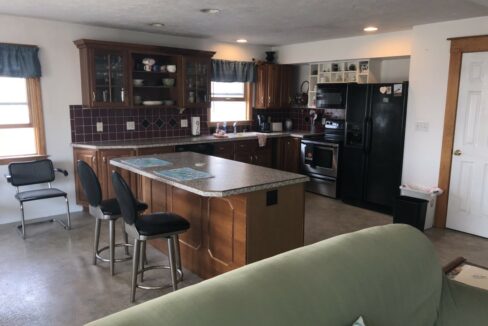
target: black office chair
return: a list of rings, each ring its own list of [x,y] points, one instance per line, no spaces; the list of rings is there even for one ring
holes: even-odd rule
[[[98,260],[105,262],[109,262],[111,275],[114,275],[114,263],[130,260],[128,247],[132,246],[128,241],[128,236],[125,230],[125,224],[122,224],[122,227],[125,243],[115,244],[115,222],[121,215],[120,208],[116,198],[102,200],[102,193],[99,181],[93,169],[84,161],[78,159],[77,164],[78,175],[83,191],[89,202],[89,212],[91,216],[95,217],[95,232],[93,258],[93,264],[96,265]],[[109,220],[109,245],[99,249],[100,228],[102,220]],[[125,246],[125,254],[129,257],[119,258],[115,258],[115,247],[120,247]],[[145,203],[137,202],[137,210],[140,212],[145,210],[149,207]],[[109,248],[109,259],[103,258],[100,254]]]
[[[113,171],[112,176],[112,181],[116,196],[119,203],[128,233],[134,237],[134,246],[131,285],[131,302],[134,302],[136,288],[147,289],[162,289],[167,286],[142,286],[137,283],[137,275],[141,273],[141,282],[143,281],[142,276],[145,271],[159,268],[170,269],[173,291],[177,290],[177,283],[183,279],[178,235],[189,229],[190,225],[188,221],[178,215],[171,213],[156,213],[145,215],[140,215],[137,210],[137,202],[131,190],[119,173]],[[144,258],[141,262],[141,270],[139,270],[140,257],[140,253],[145,251],[146,240],[152,240],[157,238],[166,238],[168,242],[168,246],[169,266],[154,266],[144,267]],[[177,276],[178,272],[179,278]]]
[[[58,222],[68,231],[71,227],[69,203],[67,193],[56,188],[53,188],[51,184],[55,179],[55,172],[61,173],[65,176],[68,176],[68,172],[65,170],[54,168],[51,160],[47,159],[41,160],[8,164],[9,175],[5,176],[8,182],[17,188],[17,192],[14,197],[20,202],[21,218],[21,225],[16,226],[24,240],[26,236],[24,208],[24,202],[61,197],[65,198],[67,210],[67,224],[59,220],[55,219],[48,220]],[[37,189],[33,190],[20,191],[20,187],[41,184],[47,184],[48,188]]]

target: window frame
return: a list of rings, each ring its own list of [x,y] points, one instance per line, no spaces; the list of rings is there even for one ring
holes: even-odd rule
[[[252,105],[251,105],[253,94],[252,88],[252,84],[248,82],[244,82],[244,98],[246,105],[246,120],[237,121],[237,125],[241,126],[242,125],[248,125],[252,123]],[[215,101],[234,102],[238,102],[242,101],[241,98],[233,97],[227,97],[229,98],[221,97],[212,97],[212,90],[211,88],[210,105],[208,109],[208,126],[216,126],[217,123],[221,123],[225,121],[219,121],[213,122],[211,120],[211,104],[215,99]],[[234,121],[226,121],[227,122],[236,122]]]
[[[34,128],[34,133],[36,149],[36,153],[34,154],[15,155],[7,156],[0,156],[0,165],[8,164],[14,162],[28,161],[47,157],[46,150],[45,135],[42,102],[40,78],[25,78],[27,95],[27,102],[29,113],[29,123],[21,124],[0,124],[0,129],[7,129],[30,128]]]

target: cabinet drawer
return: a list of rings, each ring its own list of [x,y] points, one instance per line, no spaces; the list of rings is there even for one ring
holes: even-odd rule
[[[214,153],[216,156],[232,154],[234,150],[234,144],[231,142],[222,142],[220,143],[216,143],[214,149]]]
[[[238,141],[234,143],[234,150],[236,153],[241,152],[254,152],[256,149],[258,145],[258,144],[257,140],[247,140],[245,141]]]

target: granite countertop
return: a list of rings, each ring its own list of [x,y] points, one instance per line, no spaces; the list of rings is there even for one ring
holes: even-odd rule
[[[122,168],[141,175],[176,187],[201,196],[208,197],[222,197],[253,192],[268,189],[273,189],[289,185],[307,182],[309,177],[302,175],[263,167],[221,158],[190,152],[182,152],[178,153],[173,153],[132,157],[120,158],[109,160],[112,165]],[[176,181],[156,174],[154,171],[169,170],[183,167],[188,167],[200,171],[209,173],[213,177],[186,181]],[[171,163],[170,165],[145,168],[141,168],[122,162],[133,158],[157,158]]]
[[[251,132],[232,134],[234,133],[229,133],[227,138],[217,138],[211,135],[191,137],[155,138],[157,139],[141,139],[118,141],[107,141],[85,142],[80,142],[72,143],[72,147],[76,148],[99,149],[112,149],[135,148],[145,148],[165,146],[171,146],[191,144],[207,143],[231,141],[242,140],[257,139],[258,134],[265,134],[268,138],[287,137],[292,136],[290,137],[302,138],[306,135],[322,134],[320,133],[315,133],[299,131],[294,132],[279,132],[265,133]]]

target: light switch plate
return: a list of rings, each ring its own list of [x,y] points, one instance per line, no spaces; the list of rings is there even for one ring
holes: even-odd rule
[[[97,122],[96,125],[96,131],[99,132],[103,132],[103,122]]]
[[[184,128],[188,127],[188,120],[186,119],[181,119],[180,123],[182,128]]]
[[[416,131],[427,132],[429,131],[429,122],[425,121],[417,121],[415,127]]]
[[[129,130],[135,130],[135,122],[133,121],[127,121],[126,126],[128,131]]]

